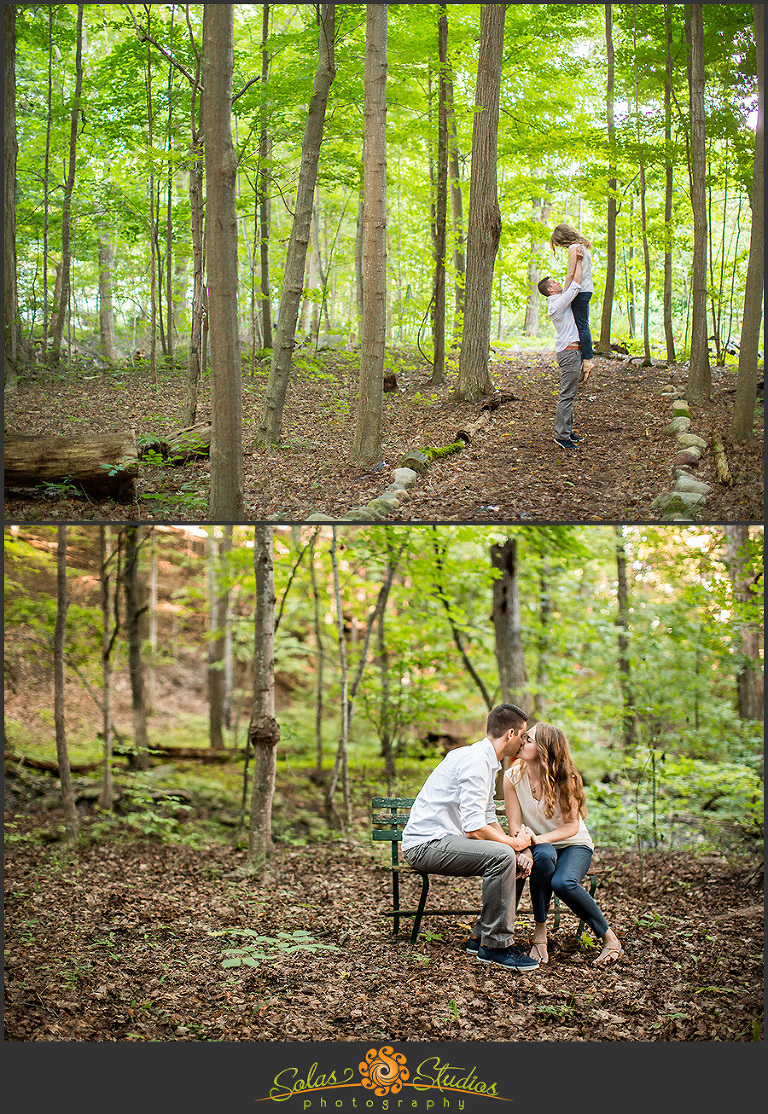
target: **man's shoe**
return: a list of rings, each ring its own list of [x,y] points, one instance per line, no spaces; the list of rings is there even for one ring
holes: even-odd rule
[[[569,438],[560,438],[556,436],[554,438],[556,444],[557,444],[562,448],[568,450],[574,450],[576,446],[574,442]]]
[[[464,948],[467,953],[476,955],[481,945],[480,938],[474,937],[470,935],[465,943]]]
[[[575,444],[579,443],[584,439],[581,435],[574,433],[576,432],[571,432],[570,436],[570,440]]]
[[[484,962],[493,962],[511,969],[521,974],[531,972],[539,966],[538,960],[533,959],[520,948],[513,945],[498,949],[488,947],[481,945],[477,953],[477,960]]]

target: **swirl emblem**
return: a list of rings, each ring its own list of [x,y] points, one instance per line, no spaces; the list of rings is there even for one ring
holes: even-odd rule
[[[396,1052],[391,1046],[383,1046],[378,1050],[370,1049],[366,1055],[365,1061],[359,1064],[362,1086],[372,1090],[378,1096],[398,1093],[409,1078],[409,1072],[405,1066],[406,1058],[404,1054]]]

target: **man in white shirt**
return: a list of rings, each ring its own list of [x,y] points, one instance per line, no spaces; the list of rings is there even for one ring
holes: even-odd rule
[[[555,327],[555,347],[556,357],[561,373],[560,386],[555,421],[555,441],[562,449],[573,451],[581,438],[573,432],[572,410],[582,369],[582,360],[578,330],[572,312],[571,303],[581,289],[583,247],[577,244],[577,261],[572,282],[567,282],[565,288],[548,275],[538,283],[538,289],[548,299],[548,313]]]
[[[487,716],[486,737],[468,747],[460,747],[450,752],[431,773],[415,800],[403,832],[402,845],[403,857],[412,867],[430,873],[459,876],[482,876],[482,910],[474,931],[464,947],[481,961],[498,963],[519,973],[534,970],[539,964],[513,943],[518,869],[524,878],[531,870],[531,855],[515,855],[531,845],[531,831],[524,826],[515,835],[507,835],[496,819],[494,796],[496,775],[505,756],[514,759],[521,747],[528,716],[514,704],[499,704]]]

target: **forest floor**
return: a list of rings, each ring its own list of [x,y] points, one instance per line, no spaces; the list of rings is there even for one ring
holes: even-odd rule
[[[552,440],[558,378],[553,352],[496,351],[490,369],[495,389],[515,396],[493,412],[487,425],[463,450],[434,460],[387,522],[597,521],[644,522],[658,520],[652,499],[673,485],[674,439],[664,434],[671,417],[670,401],[660,393],[669,384],[685,389],[688,371],[684,365],[641,367],[638,360],[600,358],[574,409],[576,429],[585,438],[577,451],[566,453]],[[384,468],[361,468],[349,462],[355,426],[359,356],[354,352],[297,352],[284,414],[282,445],[270,452],[251,445],[261,416],[269,368],[259,364],[256,375],[244,374],[244,520],[305,521],[313,512],[342,519],[383,493],[391,481],[390,473],[407,451],[448,446],[481,412],[482,403],[457,403],[452,395],[457,369],[449,367],[445,385],[431,386],[426,361],[406,348],[388,350],[388,370],[397,371],[398,391],[384,394],[383,438]],[[185,371],[159,373],[156,383],[145,367],[120,370],[52,373],[41,369],[26,371],[5,398],[5,432],[27,436],[69,436],[134,430],[138,443],[179,430]],[[124,505],[77,495],[65,484],[5,491],[5,521],[156,520],[185,522],[207,520],[210,465],[207,459],[178,466],[141,464],[134,501]],[[694,474],[715,486],[699,516],[706,521],[763,521],[763,400],[758,403],[754,439],[744,446],[726,442],[735,400],[736,368],[712,367],[712,402],[692,409],[692,430],[710,444],[713,432],[725,438],[732,486],[717,482],[711,449],[706,451]],[[210,378],[204,377],[197,420],[210,421]]]
[[[721,858],[598,849],[593,863],[600,877],[597,898],[626,951],[618,966],[598,970],[591,965],[598,947],[574,936],[575,920],[568,914],[551,938],[550,963],[523,977],[465,955],[466,918],[448,915],[425,920],[416,946],[409,945],[409,921],[396,937],[385,913],[390,904],[389,847],[360,840],[278,848],[270,873],[259,881],[243,872],[246,852],[222,845],[191,846],[144,840],[120,845],[102,840],[89,842],[73,863],[53,839],[62,814],[33,815],[22,810],[6,818],[5,875],[5,1040],[18,1042],[361,1041],[750,1041],[763,1039],[763,895],[754,871]],[[431,900],[439,907],[472,908],[479,899],[479,879],[435,878]],[[518,943],[526,947],[533,937],[525,893],[518,918]],[[253,965],[226,966],[230,949],[250,948]]]

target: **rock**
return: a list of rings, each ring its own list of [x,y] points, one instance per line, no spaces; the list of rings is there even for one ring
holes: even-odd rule
[[[706,503],[703,495],[679,491],[668,491],[660,493],[652,502],[651,509],[659,511],[664,516],[676,514],[688,514],[693,507]]]
[[[407,467],[399,467],[392,470],[392,477],[395,484],[404,488],[410,487],[419,478],[419,473],[414,469]]]
[[[684,492],[688,492],[705,496],[713,490],[711,485],[686,473],[681,473],[677,478],[675,487],[677,491]]]
[[[395,510],[397,505],[395,501],[389,499],[384,496],[381,496],[373,500],[367,505],[369,511],[375,516],[375,520],[380,520],[385,518]]]
[[[677,468],[684,466],[689,466],[694,467],[698,465],[701,455],[700,450],[692,446],[677,454],[673,461],[673,466]]]
[[[389,500],[396,506],[408,498],[408,493],[404,487],[398,484],[392,484],[385,490],[379,498]]]
[[[429,463],[429,458],[425,453],[414,450],[407,453],[403,456],[399,466],[410,469],[422,475],[427,470]]]
[[[700,437],[694,434],[684,432],[677,435],[677,443],[681,449],[687,449],[691,447],[695,447],[702,450],[707,447],[707,443]]]
[[[684,416],[678,416],[673,419],[666,428],[665,433],[668,436],[676,436],[685,432],[689,429],[692,423],[690,417]]]

